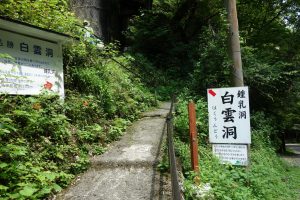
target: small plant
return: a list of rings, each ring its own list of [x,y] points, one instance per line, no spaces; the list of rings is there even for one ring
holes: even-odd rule
[[[175,141],[176,154],[180,157],[185,175],[184,187],[186,199],[251,199],[264,199],[268,200],[277,199],[296,199],[298,194],[294,192],[296,181],[287,183],[286,177],[289,177],[288,173],[288,169],[284,163],[277,156],[274,149],[274,144],[271,139],[272,134],[276,134],[276,127],[272,126],[273,120],[266,118],[262,112],[252,113],[252,136],[253,136],[251,152],[251,164],[248,170],[244,167],[220,164],[219,160],[212,154],[211,148],[207,141],[207,129],[207,122],[204,118],[207,113],[206,103],[201,99],[197,101],[197,113],[201,113],[197,118],[197,124],[199,132],[198,138],[201,142],[199,148],[199,159],[200,172],[198,175],[202,183],[210,185],[209,193],[205,197],[200,195],[200,188],[194,184],[194,178],[195,174],[191,173],[190,156],[190,151],[188,139],[186,136],[188,132],[187,102],[183,97],[179,97],[175,121],[177,139]]]

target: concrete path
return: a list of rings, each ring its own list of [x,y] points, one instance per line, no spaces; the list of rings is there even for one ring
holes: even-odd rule
[[[160,199],[171,199],[170,181],[168,177],[164,176],[157,171],[156,166],[160,158],[160,150],[166,130],[165,123],[165,119],[170,107],[170,103],[163,103],[159,108],[150,112],[144,113],[142,119],[134,123],[127,131],[120,141],[116,142],[105,154],[93,158],[91,167],[88,171],[78,178],[74,185],[69,187],[63,192],[55,197],[55,199],[62,200],[137,200]]]
[[[297,166],[300,167],[300,144],[294,143],[292,144],[286,144],[286,149],[291,151],[295,154],[293,155],[285,155],[281,157],[293,166]]]

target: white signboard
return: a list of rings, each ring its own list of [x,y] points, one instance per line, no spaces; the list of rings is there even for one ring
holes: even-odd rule
[[[211,143],[221,143],[244,144],[251,144],[250,127],[249,102],[248,87],[235,87],[231,88],[207,89],[208,100],[209,122],[209,138]]]
[[[52,91],[59,94],[60,96],[64,96],[63,66],[62,49],[61,44],[42,40],[27,36],[2,30],[0,30],[0,54],[9,54],[14,59],[0,57],[0,93],[24,95],[36,95],[45,90]]]
[[[213,144],[213,153],[220,159],[223,164],[228,163],[235,165],[247,166],[248,164],[248,158],[247,149],[247,145],[240,145],[222,144]]]

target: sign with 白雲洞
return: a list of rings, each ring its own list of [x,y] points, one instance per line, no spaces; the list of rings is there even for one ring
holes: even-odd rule
[[[209,89],[207,90],[208,100],[209,122],[209,137],[210,143],[219,143],[224,144],[228,143],[237,144],[251,144],[250,127],[249,98],[248,91],[248,87],[233,87],[231,88],[225,88]]]
[[[6,30],[0,30],[0,93],[23,95],[35,95],[39,94],[43,91],[51,91],[58,94],[63,97],[64,95],[63,67],[62,44],[37,38],[33,36],[24,35]]]

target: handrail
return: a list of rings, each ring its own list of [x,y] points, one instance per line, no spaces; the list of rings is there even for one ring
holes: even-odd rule
[[[170,170],[171,176],[172,190],[172,194],[173,200],[182,200],[181,195],[178,178],[176,163],[176,159],[175,154],[173,139],[173,111],[175,99],[175,95],[172,99],[171,106],[169,113],[168,112],[166,123],[167,121],[167,129],[168,149],[169,156]]]

